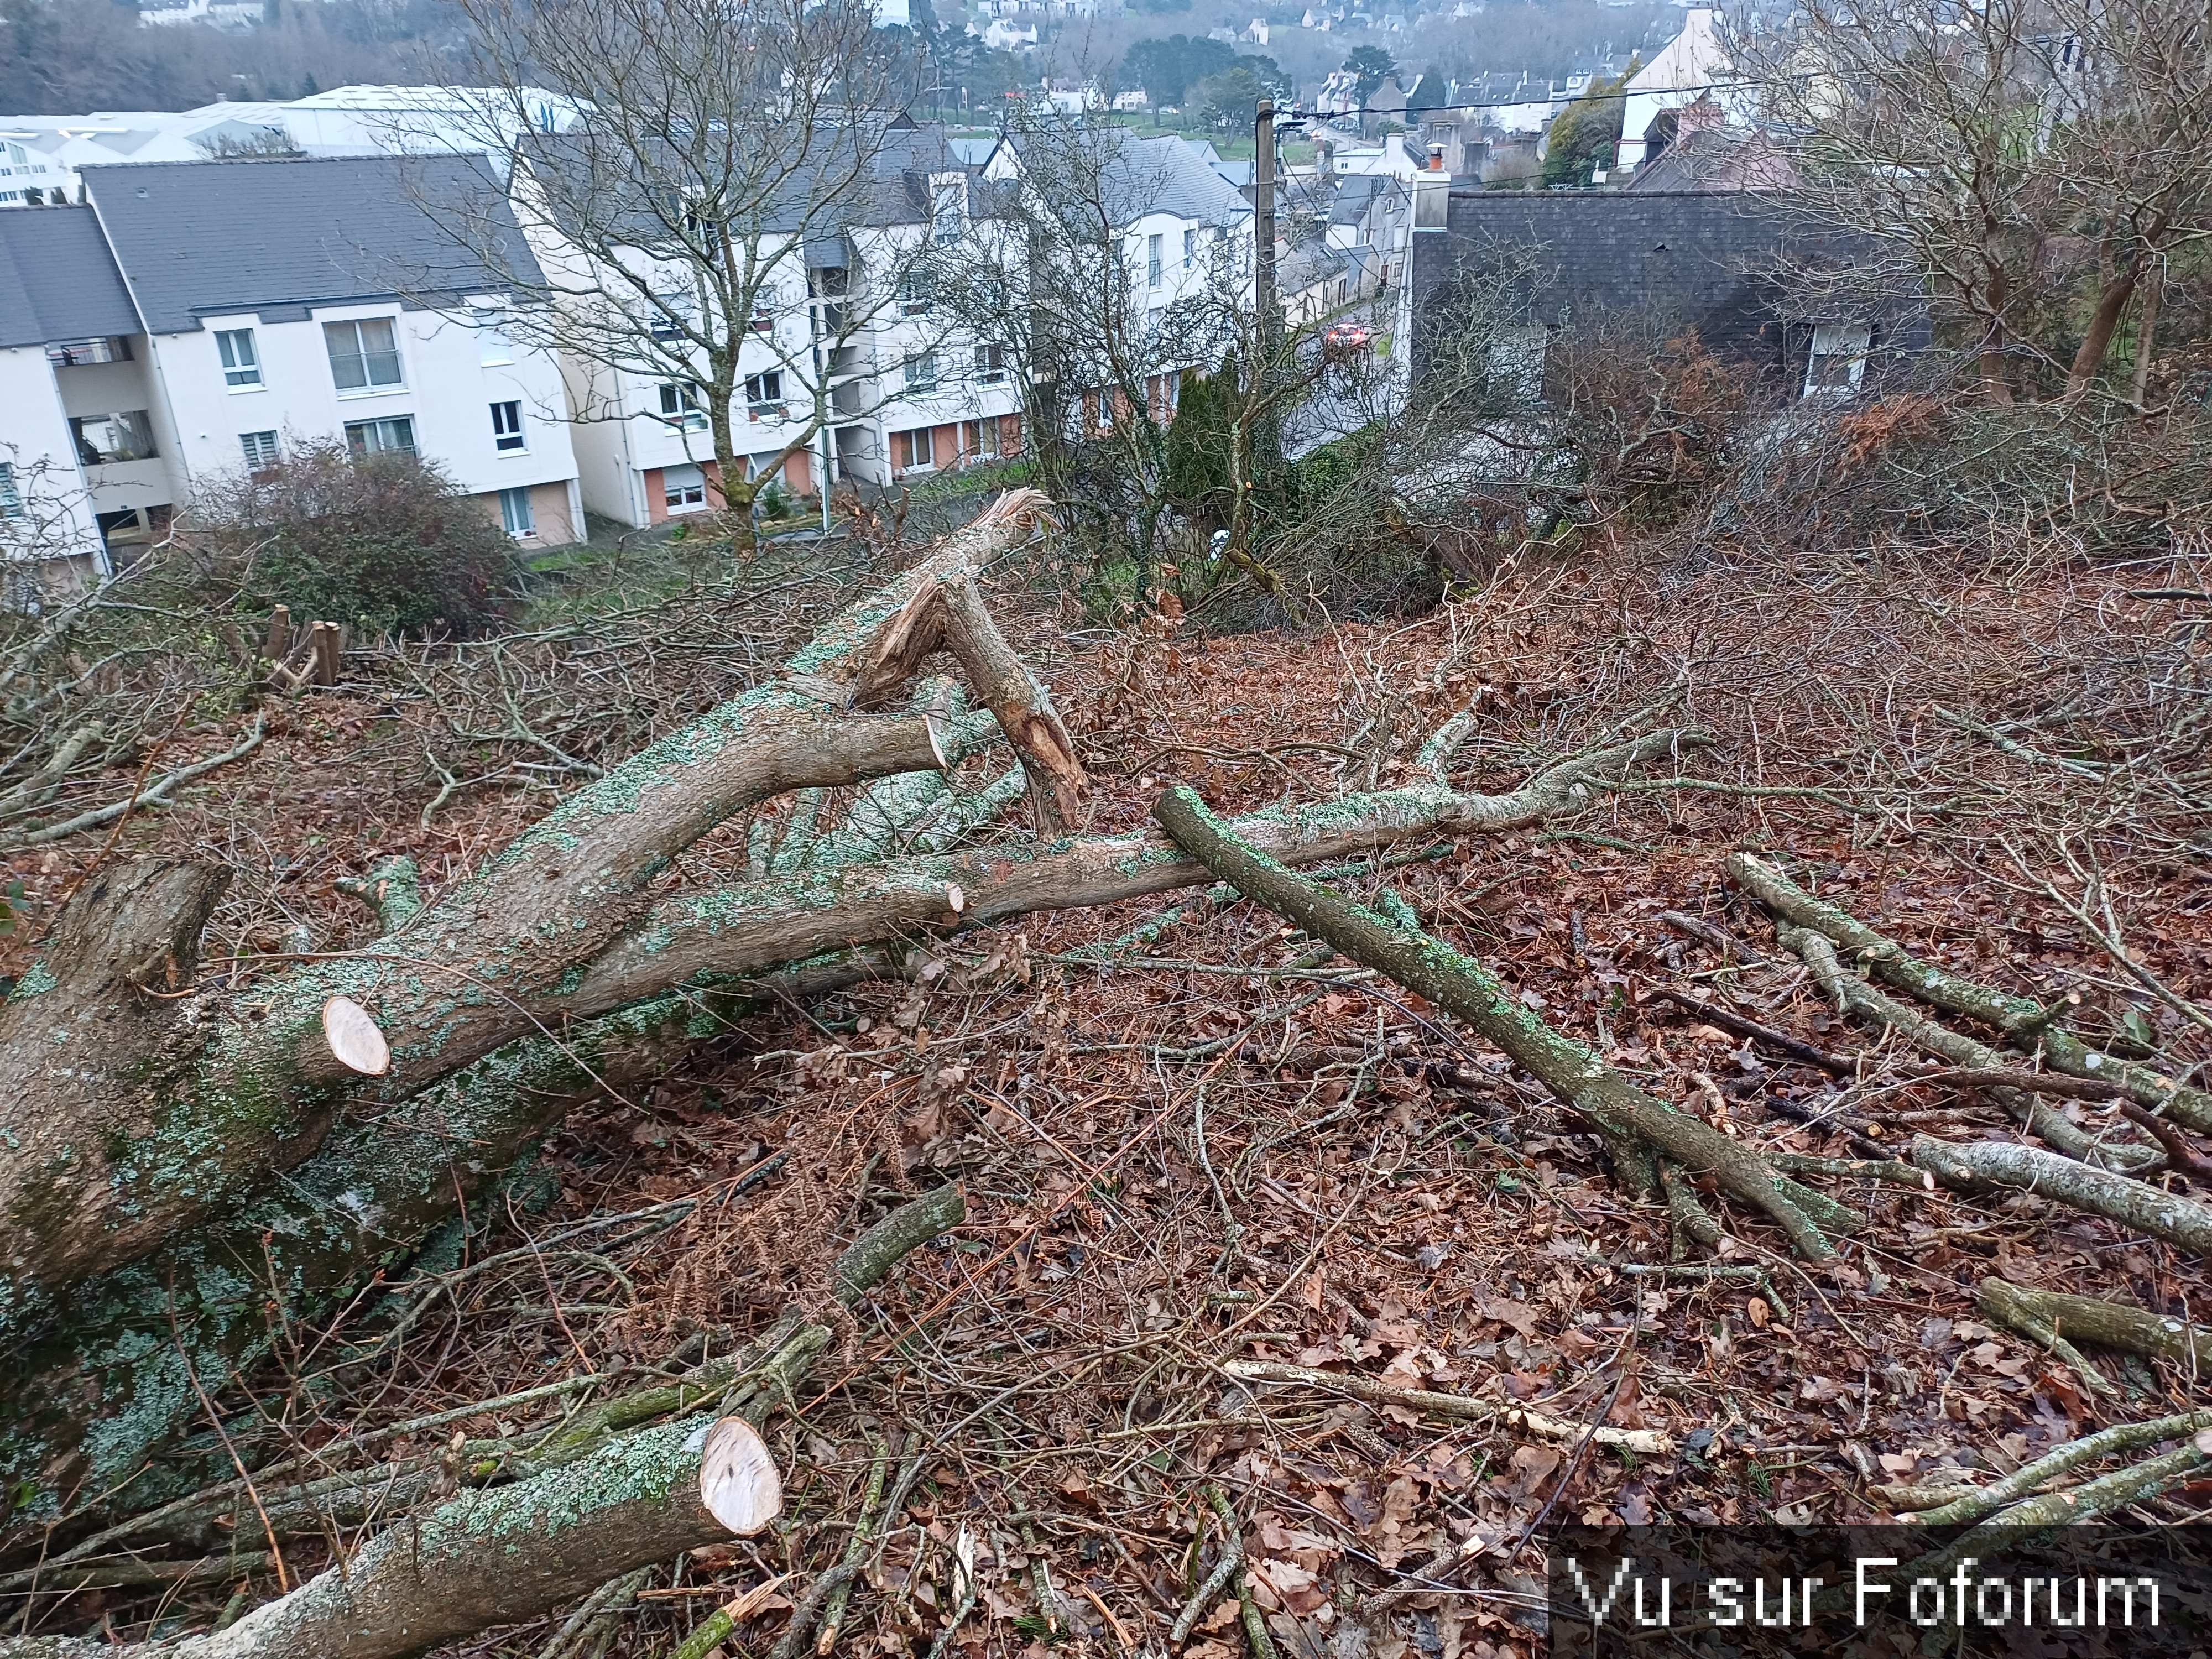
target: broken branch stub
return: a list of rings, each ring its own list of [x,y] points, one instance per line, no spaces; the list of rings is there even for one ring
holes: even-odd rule
[[[766,1524],[781,1507],[781,1484],[756,1430],[742,1419],[678,1417],[598,1440],[570,1460],[513,1483],[466,1489],[434,1507],[401,1518],[313,1579],[211,1634],[126,1646],[65,1638],[0,1638],[0,1659],[401,1659],[497,1626],[535,1618],[632,1570]],[[965,1217],[961,1189],[951,1185],[911,1201],[878,1223],[839,1260],[835,1283],[839,1297],[856,1300],[893,1269],[906,1254]],[[738,1381],[756,1385],[744,1406],[759,1416],[790,1402],[808,1366],[831,1342],[828,1328],[793,1318],[785,1339]],[[681,1410],[682,1391],[671,1389],[670,1409]]]
[[[383,1077],[391,1066],[390,1046],[373,1016],[361,1005],[344,996],[333,996],[325,1002],[322,1015],[322,1031],[331,1054],[350,1072],[367,1077]]]

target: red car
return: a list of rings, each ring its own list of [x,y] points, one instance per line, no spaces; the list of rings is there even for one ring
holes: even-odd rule
[[[1333,354],[1347,355],[1368,349],[1373,341],[1373,330],[1364,325],[1343,323],[1330,326],[1323,335],[1324,349]]]

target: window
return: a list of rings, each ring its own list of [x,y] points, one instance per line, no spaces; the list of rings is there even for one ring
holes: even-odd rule
[[[994,458],[998,453],[999,420],[995,417],[988,417],[981,421],[962,423],[960,434],[963,456],[981,459]]]
[[[523,487],[501,489],[498,492],[503,528],[510,536],[519,539],[536,537],[537,533],[530,489]]]
[[[1871,340],[1871,328],[1863,325],[1820,325],[1815,326],[1803,394],[1808,397],[1820,394],[1846,395],[1861,387]]]
[[[46,348],[46,361],[58,368],[131,361],[128,338],[122,337],[103,337],[50,343]]]
[[[692,382],[666,382],[658,387],[660,419],[683,432],[705,431],[708,422],[707,416],[700,401],[700,388]]]
[[[1182,235],[1183,269],[1188,271],[1194,268],[1196,258],[1196,230],[1186,228]]]
[[[900,277],[897,292],[898,303],[902,314],[915,315],[925,313],[929,309],[933,297],[932,279],[929,273],[923,271],[908,271]]]
[[[895,469],[903,471],[933,467],[933,429],[926,427],[893,434],[893,459]]]
[[[326,345],[335,385],[341,395],[369,395],[402,387],[403,380],[393,322],[389,318],[324,324]]]
[[[910,392],[934,390],[939,381],[934,352],[926,352],[906,360],[903,371],[905,389]]]
[[[494,402],[489,406],[495,451],[501,453],[521,453],[526,447],[519,401]]]
[[[744,387],[750,418],[757,422],[765,418],[781,419],[787,414],[781,371],[766,371],[745,379]]]
[[[219,331],[215,337],[227,386],[234,390],[259,389],[264,385],[252,331],[249,330]]]
[[[975,350],[975,379],[981,384],[1001,384],[1006,379],[1003,345],[998,343],[977,344]]]
[[[957,242],[964,232],[967,207],[967,181],[963,175],[937,175],[931,179],[933,240],[941,245]]]
[[[410,455],[416,453],[416,442],[410,416],[399,416],[346,424],[344,430],[349,451],[357,459],[377,453],[402,453]]]
[[[650,298],[647,321],[651,338],[659,342],[675,341],[682,337],[691,318],[691,307],[685,295],[680,292],[654,293]]]
[[[24,508],[13,464],[9,462],[0,462],[0,520],[20,520],[24,516]]]
[[[157,456],[148,413],[141,410],[71,418],[70,426],[81,465],[92,466],[152,459]]]
[[[1147,285],[1152,288],[1159,288],[1163,280],[1163,234],[1152,234],[1147,238]]]
[[[780,291],[772,284],[764,284],[753,296],[750,326],[754,332],[771,332],[775,326],[775,309],[781,300]]]
[[[512,343],[506,330],[504,319],[496,313],[482,313],[475,326],[481,366],[506,365],[514,362]]]
[[[274,429],[239,434],[246,468],[252,472],[258,473],[276,466],[280,459],[277,432]]]
[[[664,503],[670,513],[699,510],[706,506],[705,478],[702,469],[695,465],[670,467],[663,470]]]

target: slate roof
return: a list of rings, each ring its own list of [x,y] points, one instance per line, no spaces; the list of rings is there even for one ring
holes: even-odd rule
[[[110,336],[133,336],[142,331],[140,320],[91,209],[67,206],[0,210],[0,348]]]
[[[1410,112],[1450,107],[1452,100],[1452,85],[1443,77],[1432,71],[1423,75],[1407,97],[1406,108]]]
[[[1241,221],[1253,210],[1241,191],[1207,161],[1206,150],[1173,134],[1146,137],[1133,128],[1069,130],[1085,166],[1097,165],[1102,201],[1116,224],[1125,225],[1155,212],[1209,225],[1224,226]],[[1018,155],[1039,141],[1010,135],[1007,140]]]
[[[449,207],[455,223],[483,227],[501,242],[497,258],[515,273],[536,280],[538,271],[497,182],[481,157],[376,156],[131,164],[85,168],[91,200],[150,331],[165,334],[195,331],[206,315],[254,312],[265,322],[306,320],[312,307],[398,301],[410,307],[506,289],[498,271],[439,222]]]
[[[1396,181],[1385,175],[1375,174],[1336,174],[1336,190],[1328,212],[1331,223],[1347,225],[1359,223],[1368,215],[1375,197]]]
[[[1719,353],[1788,368],[1784,322],[1796,320],[1773,271],[1784,261],[1803,267],[1875,266],[1881,252],[1865,239],[1816,225],[1771,198],[1757,194],[1492,191],[1452,191],[1445,235],[1416,237],[1411,279],[1416,314],[1431,314],[1459,270],[1490,264],[1522,252],[1533,252],[1537,275],[1523,285],[1522,300],[1531,319],[1558,326],[1610,314],[1643,313],[1672,330],[1694,328],[1704,345]],[[1925,343],[1925,307],[1914,300],[1872,301],[1886,340],[1904,349]]]
[[[807,233],[809,265],[820,264],[816,247],[851,228],[921,222],[929,216],[929,175],[971,171],[940,125],[920,125],[899,115],[872,118],[883,124],[855,141],[844,136],[855,129],[823,126],[815,156],[777,179],[775,198],[744,216],[747,230],[771,234]],[[619,132],[597,131],[587,119],[562,134],[526,134],[521,152],[526,163],[548,182],[548,206],[554,219],[575,233],[576,204],[589,203],[591,240],[635,236],[637,246],[648,247],[667,238],[674,208],[664,215],[646,197],[631,140]],[[696,174],[696,200],[711,193],[716,182],[706,170],[723,165],[717,128],[693,152],[672,144],[655,160],[653,185],[665,187]],[[856,150],[870,163],[868,175],[853,183]],[[620,204],[635,202],[635,212],[623,216]]]

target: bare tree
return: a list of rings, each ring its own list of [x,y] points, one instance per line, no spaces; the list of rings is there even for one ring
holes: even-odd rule
[[[1322,371],[1317,337],[1336,313],[1317,310],[1297,330],[1262,330],[1253,304],[1251,216],[1235,191],[1178,137],[1144,138],[1112,123],[1029,109],[1010,122],[975,234],[947,252],[939,285],[948,311],[963,326],[1001,340],[1024,390],[1024,423],[1042,484],[1070,506],[1073,525],[1095,565],[1130,568],[1139,597],[1151,593],[1164,565],[1221,560],[1259,582],[1292,616],[1300,611],[1296,596],[1263,556],[1260,497],[1280,470],[1277,432],[1287,416],[1312,396]],[[1182,416],[1185,390],[1202,385],[1203,420]]]
[[[899,389],[871,375],[866,347],[929,244],[932,216],[962,211],[963,173],[937,134],[901,117],[900,56],[864,0],[744,0],[729,6],[669,9],[646,0],[459,0],[474,45],[453,72],[493,92],[469,104],[487,147],[514,147],[514,205],[535,259],[443,204],[432,208],[507,276],[519,302],[514,326],[540,332],[568,364],[574,418],[586,422],[632,417],[618,393],[623,376],[677,388],[672,407],[645,412],[702,441],[739,547],[750,546],[752,501],[788,459],[811,451],[836,425],[864,421]],[[590,112],[566,132],[538,131],[538,83],[587,102]],[[928,177],[922,200],[910,186],[917,171]]]
[[[1786,35],[1742,45],[1743,61],[1763,80],[1770,114],[1805,133],[1806,203],[1824,217],[1887,245],[1900,270],[1924,280],[1949,341],[1974,358],[1984,397],[2000,404],[2034,392],[2045,377],[2078,397],[2100,374],[2131,303],[2142,300],[2138,354],[2146,364],[2159,274],[2170,254],[2212,206],[2212,183],[2200,161],[2212,134],[2212,23],[2199,0],[1997,0],[1960,8],[1929,0],[1809,0]]]

